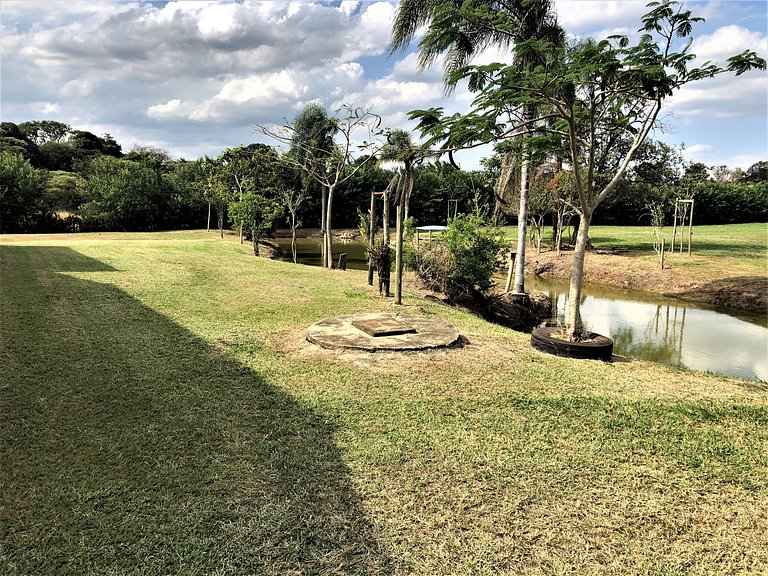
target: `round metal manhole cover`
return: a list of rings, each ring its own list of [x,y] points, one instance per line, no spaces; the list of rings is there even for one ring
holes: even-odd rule
[[[421,316],[409,316],[398,313],[371,313],[330,317],[310,326],[307,330],[306,337],[308,341],[325,348],[334,349],[345,348],[372,351],[382,350],[391,351],[409,351],[448,347],[458,342],[460,337],[456,328],[443,320]]]

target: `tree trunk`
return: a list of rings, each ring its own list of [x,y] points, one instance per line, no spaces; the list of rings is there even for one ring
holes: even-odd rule
[[[334,187],[329,187],[327,191],[327,201],[325,221],[325,245],[326,259],[325,266],[330,269],[333,268],[332,228],[332,206]]]
[[[389,191],[385,191],[383,198],[383,237],[385,246],[390,244],[390,229],[389,225],[390,217],[390,206]]]
[[[223,205],[219,205],[218,215],[218,219],[219,229],[221,239],[223,239],[224,216],[224,207]]]
[[[321,186],[321,218],[320,225],[322,241],[321,254],[323,267],[327,266],[327,259],[326,252],[327,248],[326,237],[326,226],[327,194],[327,190],[325,186]]]
[[[411,192],[412,187],[408,185],[404,191],[405,197],[403,201],[404,203],[403,222],[407,221],[409,217],[409,208]]]
[[[514,172],[514,167],[516,159],[515,154],[511,152],[507,152],[502,156],[501,165],[499,176],[494,186],[494,192],[495,202],[493,216],[494,221],[498,221],[498,219],[504,211],[504,205],[507,204],[507,199],[509,192],[510,182],[513,178]]]
[[[591,214],[586,212],[580,216],[570,283],[568,299],[565,311],[566,334],[572,339],[577,340],[583,333],[583,329],[580,312],[582,289],[584,274],[584,266],[586,253],[589,240],[589,230],[591,219]]]
[[[259,245],[259,237],[254,233],[256,232],[252,232],[253,240],[253,246],[254,256],[260,256]]]
[[[208,209],[207,226],[207,232],[210,232],[211,216],[211,204],[209,201],[208,205]]]
[[[402,287],[403,265],[402,255],[403,245],[403,198],[401,198],[396,210],[396,253],[395,276],[395,304],[402,305]]]
[[[292,258],[294,263],[297,263],[297,259],[296,238],[296,230],[295,223],[292,223],[292,235],[291,244]]]
[[[517,252],[513,294],[525,294],[524,282],[525,262],[525,257],[527,233],[528,207],[529,180],[530,160],[530,153],[526,150],[523,155],[521,171],[520,204],[518,214],[518,229]]]
[[[368,260],[368,285],[373,287],[374,271],[374,264],[371,253],[375,240],[375,224],[376,220],[375,207],[375,195],[372,189],[371,194],[369,216],[368,239],[368,247],[369,251]]]

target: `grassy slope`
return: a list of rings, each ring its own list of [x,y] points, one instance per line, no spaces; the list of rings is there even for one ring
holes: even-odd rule
[[[330,314],[392,309],[365,285],[365,272],[339,273],[253,258],[246,247],[200,232],[162,234],[3,237],[0,246],[0,572],[14,574],[644,574],[759,574],[768,570],[768,390],[765,386],[637,362],[602,364],[549,357],[528,348],[527,337],[428,302],[407,298],[406,312],[440,315],[457,325],[471,343],[461,350],[362,363],[358,356],[314,353],[299,344],[305,326]]]

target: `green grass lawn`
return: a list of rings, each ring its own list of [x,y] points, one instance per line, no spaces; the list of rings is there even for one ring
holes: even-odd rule
[[[768,275],[768,223],[753,223],[749,224],[694,226],[691,243],[692,259],[677,258],[676,264],[681,267],[695,267],[695,273],[708,279],[734,274],[755,275]],[[596,248],[624,247],[630,249],[630,256],[651,259],[657,258],[653,248],[653,235],[651,226],[590,226],[590,238]],[[513,226],[506,226],[501,228],[506,238],[516,243],[517,235],[517,228]],[[552,228],[544,228],[543,233],[543,245],[552,244]],[[668,248],[672,241],[672,228],[669,226],[664,229],[665,244]],[[683,253],[687,255],[687,246],[688,236],[685,228],[683,240]],[[676,252],[679,251],[680,236],[678,235],[675,242]]]
[[[153,234],[97,234],[0,237],[0,574],[68,574],[441,575],[614,574],[679,575],[765,574],[768,569],[768,388],[761,384],[678,370],[640,361],[597,363],[555,358],[530,349],[527,337],[428,301],[406,296],[404,313],[436,315],[454,323],[470,343],[459,349],[402,356],[316,351],[301,339],[307,325],[330,315],[393,309],[367,286],[365,271],[332,271],[255,258],[233,238],[197,231]]]

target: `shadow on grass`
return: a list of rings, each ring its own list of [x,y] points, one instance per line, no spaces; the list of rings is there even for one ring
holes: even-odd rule
[[[390,562],[378,545],[333,438],[334,426],[209,344],[112,285],[80,279],[59,272],[109,272],[112,268],[64,247],[4,247],[0,247],[0,365],[0,572],[7,574],[389,574]]]

